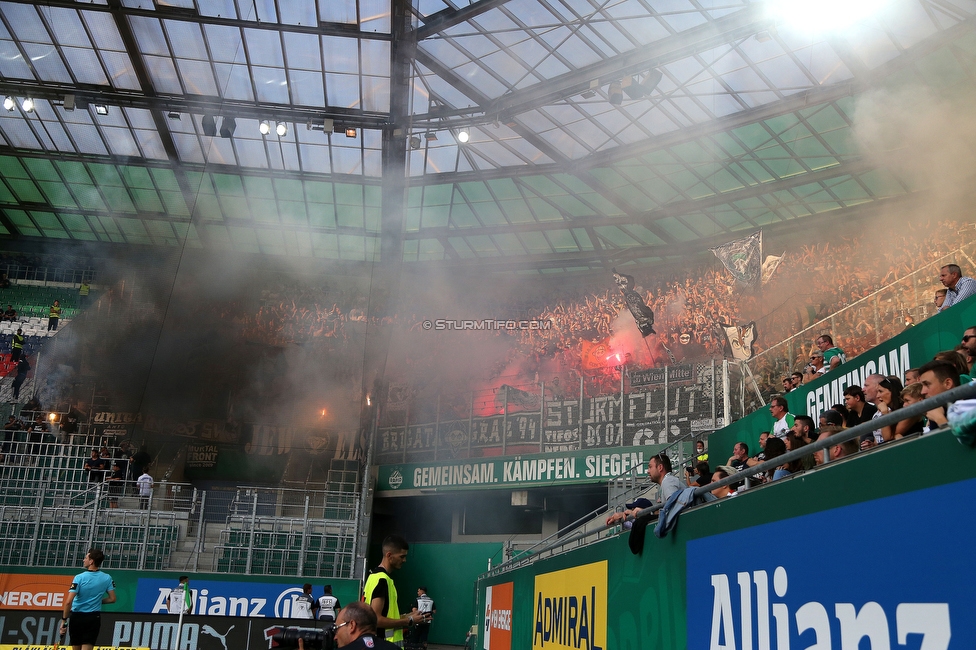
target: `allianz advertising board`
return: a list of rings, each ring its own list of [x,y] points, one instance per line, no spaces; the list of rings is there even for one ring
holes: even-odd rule
[[[976,619],[974,615],[972,543],[976,533],[972,496],[976,491],[976,478],[695,540],[687,544],[687,648],[714,650],[811,650],[906,649],[913,650],[959,650],[976,648]]]
[[[233,582],[202,580],[192,580],[193,612],[198,615],[221,616],[275,617],[290,618],[294,600],[303,593],[301,587],[294,584],[269,584],[253,582]],[[166,613],[168,596],[175,584],[172,579],[138,578],[134,610],[137,612],[156,614]]]

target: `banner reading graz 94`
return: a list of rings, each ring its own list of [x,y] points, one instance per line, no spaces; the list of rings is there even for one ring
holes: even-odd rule
[[[382,491],[401,491],[424,488],[436,488],[450,490],[483,488],[487,487],[510,488],[514,486],[535,486],[595,483],[602,483],[634,467],[642,467],[649,458],[663,449],[665,445],[647,445],[610,450],[596,450],[475,459],[471,460],[405,464],[380,466],[376,490]]]
[[[608,562],[606,560],[536,576],[534,583],[532,649],[539,650],[550,648],[556,650],[601,650],[606,647],[607,627],[607,572]]]

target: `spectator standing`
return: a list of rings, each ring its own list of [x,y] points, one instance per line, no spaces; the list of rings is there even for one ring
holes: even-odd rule
[[[967,276],[962,276],[961,268],[955,264],[949,264],[941,267],[939,278],[941,282],[947,291],[945,299],[942,304],[938,309],[940,312],[969,297],[976,293],[976,280]]]
[[[62,310],[59,300],[56,299],[50,308],[49,313],[48,331],[57,331],[58,323]]]
[[[831,335],[827,334],[822,334],[817,338],[815,342],[818,348],[823,355],[823,361],[826,372],[834,369],[847,362],[845,352],[840,348],[835,346]]]
[[[18,400],[21,387],[25,382],[31,367],[26,357],[22,356],[19,360],[17,366],[17,372],[12,384],[14,400]]]
[[[75,576],[65,598],[59,631],[62,636],[70,629],[72,649],[77,650],[92,650],[98,641],[101,608],[103,604],[110,604],[116,602],[115,585],[110,575],[99,570],[104,560],[104,555],[100,549],[91,548],[83,560],[84,572]]]
[[[140,509],[144,510],[148,509],[152,493],[153,483],[152,477],[148,474],[148,470],[144,469],[142,473],[136,480],[140,497]]]
[[[89,471],[89,483],[95,484],[103,482],[105,467],[97,449],[92,449],[90,458],[84,463],[83,469]]]
[[[83,307],[86,305],[90,291],[90,284],[86,281],[82,281],[79,287],[79,307]]]
[[[947,293],[947,289],[944,288],[936,290],[934,298],[934,303],[937,311],[941,311],[945,301]]]
[[[696,441],[696,462],[703,462],[707,463],[709,459],[709,455],[705,448],[705,444],[703,440]]]
[[[773,436],[782,439],[786,437],[793,426],[795,422],[795,416],[788,412],[788,404],[785,398],[781,396],[776,396],[771,399],[770,404],[770,412],[774,420],[772,431]]]
[[[118,508],[118,503],[119,497],[122,493],[124,488],[125,480],[124,470],[120,466],[117,460],[112,463],[110,473],[108,477],[109,502],[110,508]]]

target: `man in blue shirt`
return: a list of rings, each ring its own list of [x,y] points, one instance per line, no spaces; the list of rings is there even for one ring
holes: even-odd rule
[[[948,264],[940,268],[940,281],[947,290],[947,294],[942,304],[938,309],[940,312],[972,295],[976,294],[976,280],[970,277],[962,276],[961,268],[955,264]]]
[[[100,613],[102,605],[116,602],[115,583],[109,575],[100,571],[100,567],[105,558],[101,549],[93,548],[85,556],[83,564],[86,571],[75,576],[64,602],[63,615],[60,625],[60,634],[64,635],[70,628],[70,639],[73,650],[92,650],[96,644],[100,626]]]

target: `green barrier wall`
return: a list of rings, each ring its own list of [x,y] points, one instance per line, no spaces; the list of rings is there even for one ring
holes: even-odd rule
[[[686,556],[686,544],[707,537],[889,496],[974,478],[976,474],[976,451],[961,446],[950,433],[944,432],[902,443],[744,493],[737,497],[682,513],[676,529],[664,539],[657,539],[649,527],[642,556],[633,556],[628,547],[628,534],[601,541],[536,564],[478,582],[479,604],[484,602],[486,586],[515,582],[511,626],[511,648],[522,650],[534,647],[534,583],[536,575],[607,560],[608,620],[597,625],[606,627],[606,643],[597,645],[604,650],[687,649],[686,570],[695,559]],[[842,562],[849,566],[864,549],[846,549],[851,552],[845,558],[844,531],[825,530],[820,538],[809,539],[805,547],[794,551],[804,561]],[[912,535],[908,527],[917,524],[918,512],[905,512],[906,536],[902,539],[878,539],[875,548],[885,553],[911,549]],[[761,556],[779,542],[770,538],[765,546],[736,549],[744,558]],[[940,576],[917,577],[908,572],[903,579],[922,585],[939,584]],[[586,644],[549,644],[545,646],[560,650],[564,647],[588,648]],[[972,520],[976,506],[958,516]],[[485,629],[484,612],[479,610],[480,631]],[[969,562],[966,552],[958,561]],[[477,648],[483,647],[479,637]]]
[[[790,412],[796,415],[805,414],[818,421],[819,413],[834,404],[844,402],[834,382],[850,377],[843,385],[863,385],[863,375],[876,373],[897,375],[903,378],[905,369],[920,366],[929,361],[940,351],[954,349],[960,342],[963,332],[976,324],[976,299],[970,299],[932,317],[862,354],[816,381],[804,385],[785,396],[789,404]],[[762,408],[712,434],[708,440],[710,464],[713,468],[724,463],[731,455],[735,442],[744,441],[749,445],[751,456],[758,452],[759,433],[771,430],[773,421],[768,408]],[[811,333],[809,344],[813,348],[813,340],[821,332]],[[906,346],[909,365],[902,367]],[[859,373],[856,379],[851,373]],[[818,395],[817,391],[828,387]]]
[[[407,562],[402,569],[394,574],[402,609],[415,599],[417,587],[426,586],[429,594],[435,601],[437,613],[429,635],[429,642],[456,645],[463,644],[468,630],[475,621],[475,595],[474,586],[478,576],[487,569],[489,557],[494,565],[500,563],[502,555],[502,543],[468,543],[458,544],[436,543],[411,543]]]

